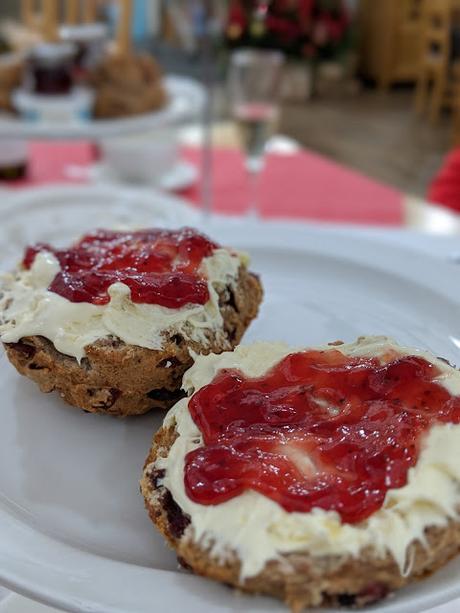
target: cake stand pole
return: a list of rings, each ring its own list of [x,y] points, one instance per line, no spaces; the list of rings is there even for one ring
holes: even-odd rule
[[[212,213],[213,205],[213,188],[212,184],[213,170],[213,146],[212,137],[213,115],[214,91],[214,77],[212,51],[212,42],[209,25],[209,21],[211,17],[206,2],[203,2],[203,15],[204,23],[202,43],[201,47],[202,57],[202,63],[203,83],[206,89],[207,95],[203,111],[202,167],[201,198],[203,215],[205,220],[209,220]]]
[[[212,210],[213,191],[212,188],[213,164],[212,137],[213,109],[213,89],[212,84],[207,84],[207,101],[206,99],[203,115],[203,133],[202,156],[202,173],[201,196],[203,215],[207,219],[211,216]]]

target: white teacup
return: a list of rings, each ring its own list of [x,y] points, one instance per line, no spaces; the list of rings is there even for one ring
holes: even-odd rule
[[[172,170],[179,158],[177,134],[174,129],[170,130],[157,130],[147,133],[136,135],[108,138],[100,143],[101,152],[103,157],[102,161],[119,179],[129,182],[148,184],[158,183],[159,179]]]

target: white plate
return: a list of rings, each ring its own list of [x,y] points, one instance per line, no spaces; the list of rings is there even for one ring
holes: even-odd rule
[[[149,188],[135,188],[117,185],[102,184],[98,185],[54,185],[18,191],[2,192],[0,211],[3,220],[0,226],[0,247],[2,255],[2,268],[14,265],[23,246],[38,240],[63,245],[67,244],[78,235],[95,228],[111,227],[122,228],[151,225],[174,227],[181,225],[197,225],[201,218],[200,212],[190,206],[183,200]]]
[[[240,596],[227,588],[179,571],[174,557],[147,518],[137,484],[153,432],[162,421],[159,414],[124,421],[86,414],[66,406],[54,395],[41,395],[32,383],[18,376],[2,355],[0,374],[0,392],[2,399],[2,426],[0,430],[0,582],[19,592],[67,610],[118,613],[176,612],[205,613],[228,611],[277,611],[286,610],[273,600]],[[215,238],[251,252],[254,270],[261,273],[267,295],[260,316],[247,334],[246,341],[261,339],[283,340],[295,344],[313,344],[336,339],[351,340],[360,334],[390,334],[403,343],[423,347],[460,364],[459,286],[450,280],[458,276],[458,268],[403,248],[313,228],[300,224],[213,223],[209,228]],[[78,215],[77,201],[72,201],[70,222],[63,215],[53,220],[47,198],[28,206],[26,196],[14,210],[8,203],[9,219],[4,218],[0,245],[9,263],[14,249],[17,258],[24,240],[67,240]],[[427,580],[405,590],[372,610],[388,613],[420,612],[459,596],[460,559]],[[90,223],[86,200],[81,205],[79,222],[73,229],[76,234]],[[119,211],[112,215],[109,201],[100,206],[108,222],[119,217]],[[29,227],[12,246],[7,244],[22,225]],[[132,201],[132,213],[140,210]],[[87,198],[93,188],[85,188]]]
[[[196,81],[183,77],[169,76],[164,79],[164,84],[169,96],[169,103],[165,108],[159,111],[134,117],[114,120],[95,120],[72,124],[63,122],[29,122],[9,116],[0,117],[0,138],[22,138],[35,139],[39,138],[54,139],[100,139],[112,136],[143,132],[149,130],[194,119],[199,115],[203,108],[206,98],[205,89]]]

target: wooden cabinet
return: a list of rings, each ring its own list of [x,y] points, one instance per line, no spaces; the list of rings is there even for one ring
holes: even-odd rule
[[[422,0],[361,0],[358,17],[360,41],[360,64],[362,73],[366,76],[374,79],[381,88],[386,88],[394,83],[416,80],[419,68],[422,20],[421,16]]]

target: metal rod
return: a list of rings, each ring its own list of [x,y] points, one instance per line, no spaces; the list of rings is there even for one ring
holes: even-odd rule
[[[28,27],[32,29],[35,25],[35,0],[22,0],[21,5],[21,15],[23,23]]]
[[[204,108],[202,122],[203,120],[202,161],[201,199],[203,215],[205,219],[210,219],[213,208],[213,141],[212,136],[213,118],[214,96],[214,82],[212,52],[212,43],[209,28],[209,22],[210,16],[208,7],[204,3],[204,17],[206,21],[203,33],[202,48],[202,69],[203,83],[207,92],[207,97]]]

